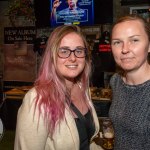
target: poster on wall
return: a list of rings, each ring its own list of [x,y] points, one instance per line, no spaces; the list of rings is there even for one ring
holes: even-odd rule
[[[5,43],[3,47],[4,55],[4,68],[5,68],[3,72],[4,74],[4,81],[19,81],[32,82],[35,80],[36,76],[37,69],[36,54],[33,50],[34,46],[33,44],[35,33],[35,29],[28,28],[24,27],[19,28],[15,28],[11,27],[13,28],[5,28],[4,31],[4,35]]]
[[[4,81],[20,81],[31,82],[35,80],[36,74],[36,55],[33,50],[33,46],[32,44],[28,45],[24,45],[25,48],[21,50],[17,49],[19,48],[16,49],[16,45],[14,44],[4,44],[4,77]]]
[[[7,44],[14,44],[14,42],[19,42],[26,41],[28,45],[29,44],[33,44],[34,42],[34,40],[36,36],[36,31],[35,27],[5,27],[4,30],[4,43]]]

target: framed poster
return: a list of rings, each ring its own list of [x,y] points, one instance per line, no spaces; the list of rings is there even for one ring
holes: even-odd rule
[[[149,22],[150,22],[150,6],[143,6],[139,7],[130,7],[130,14],[137,14],[145,19]]]

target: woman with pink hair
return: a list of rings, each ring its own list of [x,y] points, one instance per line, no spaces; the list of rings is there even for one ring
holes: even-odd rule
[[[64,25],[56,28],[51,34],[47,42],[47,45],[39,71],[39,74],[35,82],[34,88],[27,92],[23,100],[22,106],[20,108],[18,112],[16,132],[15,143],[14,149],[17,150],[80,150],[101,149],[101,147],[96,145],[93,140],[99,131],[99,125],[97,116],[94,108],[92,103],[90,99],[89,88],[89,75],[91,70],[89,54],[89,48],[85,38],[84,38],[79,27],[74,25]]]

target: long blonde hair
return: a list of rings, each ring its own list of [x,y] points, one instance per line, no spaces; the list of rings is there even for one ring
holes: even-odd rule
[[[73,32],[79,35],[82,39],[86,48],[87,48],[86,62],[84,70],[82,72],[76,79],[77,82],[80,81],[82,85],[82,89],[83,89],[82,93],[85,100],[88,100],[89,96],[86,92],[87,90],[88,92],[89,82],[89,76],[91,68],[90,63],[90,59],[88,54],[89,50],[89,47],[87,42],[79,27],[74,25],[64,25],[56,28],[51,34],[47,42],[47,45],[42,61],[39,71],[38,77],[35,83],[35,87],[37,92],[36,103],[36,107],[34,108],[38,108],[41,115],[41,110],[43,106],[44,110],[44,118],[47,124],[48,129],[51,134],[52,135],[54,131],[57,124],[58,123],[64,118],[64,115],[65,105],[69,103],[70,99],[70,95],[67,89],[64,79],[64,77],[57,71],[56,66],[57,52],[61,41],[64,36],[72,32]]]

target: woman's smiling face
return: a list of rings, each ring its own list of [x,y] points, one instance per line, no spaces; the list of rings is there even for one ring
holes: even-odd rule
[[[80,75],[83,70],[85,66],[86,61],[85,58],[86,57],[81,58],[77,58],[74,54],[73,51],[70,56],[67,58],[61,58],[58,56],[56,60],[56,62],[57,68],[60,74],[67,80],[72,80],[72,81],[77,77]],[[84,42],[83,41],[81,37],[77,34],[73,32],[68,34],[63,37],[60,43],[60,47],[58,48],[67,47],[67,49],[74,50],[79,47],[81,48],[85,48]]]

